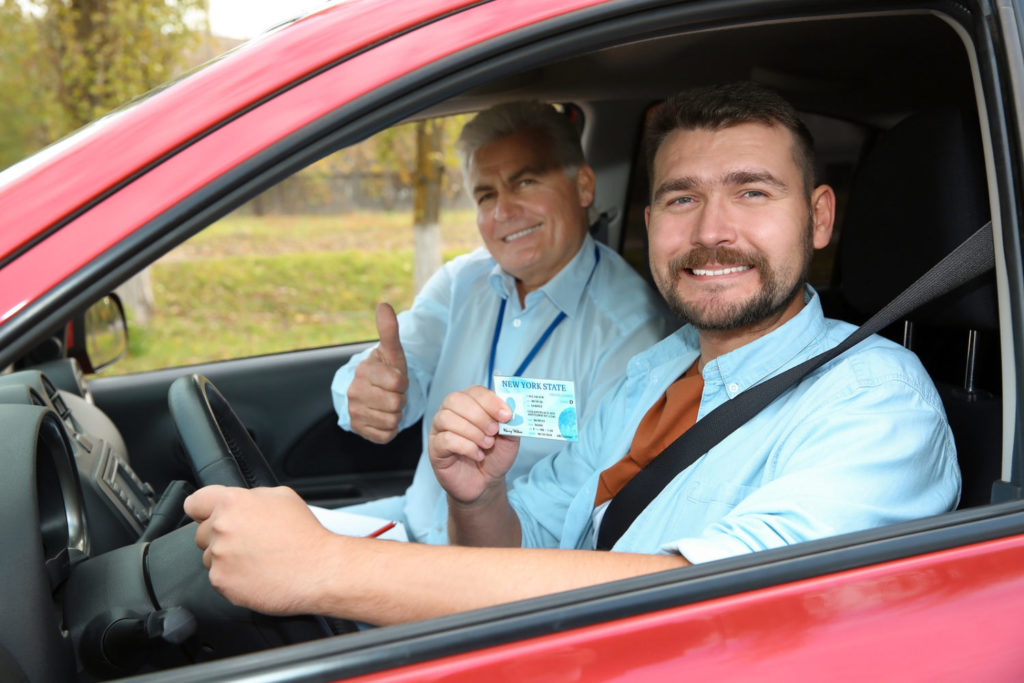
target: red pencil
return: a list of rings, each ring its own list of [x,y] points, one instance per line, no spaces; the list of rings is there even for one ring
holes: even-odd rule
[[[376,538],[396,526],[396,522],[391,521],[386,524],[380,528],[370,533],[365,537],[369,538]]]

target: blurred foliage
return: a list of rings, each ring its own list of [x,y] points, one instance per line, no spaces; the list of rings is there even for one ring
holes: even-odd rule
[[[427,158],[440,166],[439,202],[449,208],[462,208],[469,206],[455,144],[462,127],[473,114],[463,114],[400,124],[325,157],[287,178],[250,201],[244,211],[257,215],[326,213],[335,214],[366,209],[387,211],[412,208],[418,165],[424,159],[418,156],[417,126],[428,125],[439,133],[431,138],[431,149],[427,150]]]
[[[417,167],[417,121],[395,126],[379,133],[364,143],[362,153],[364,159],[369,162],[369,168],[377,172],[392,169],[404,169],[403,182],[409,185],[413,184],[412,172]],[[454,144],[461,129],[471,116],[467,114],[439,118],[430,120],[430,125],[440,129],[437,150],[442,164],[449,169],[459,171],[459,160]],[[351,162],[345,160],[342,164]]]
[[[0,169],[7,166],[128,101],[171,79],[189,65],[186,60],[206,33],[207,0],[0,0]]]
[[[168,81],[223,47],[207,28],[207,0],[0,0],[0,170],[106,113]],[[389,209],[410,204],[403,191],[414,186],[417,166],[416,122],[396,126],[319,161],[285,180],[266,197],[257,197],[250,209],[255,214],[306,212],[322,204],[325,211],[336,212],[338,181],[353,182],[364,206]],[[440,191],[450,201],[464,193],[454,141],[469,115],[434,119],[430,125],[439,127],[438,146],[430,153],[444,167]]]
[[[40,41],[38,23],[27,17],[20,4],[14,0],[0,0],[0,169],[5,167],[45,145],[49,139],[46,122],[52,108],[52,93],[33,86],[40,81],[40,67],[37,61]]]
[[[366,172],[380,174],[395,173],[397,182],[409,188],[416,184],[414,175],[424,162],[424,158],[443,167],[441,186],[442,195],[449,197],[465,193],[462,180],[460,162],[455,143],[462,128],[472,117],[473,112],[396,125],[380,132],[360,143],[328,157],[312,167],[333,174],[348,174],[356,172]],[[429,149],[424,151],[420,146],[422,140],[417,133],[425,127],[437,134],[430,134]]]

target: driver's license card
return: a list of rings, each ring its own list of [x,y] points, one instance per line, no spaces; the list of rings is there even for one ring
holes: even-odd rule
[[[499,434],[524,437],[536,437],[572,441],[577,441],[577,419],[574,383],[570,381],[540,379],[521,377],[505,377],[494,374],[493,379],[496,394],[508,404],[514,416],[507,422],[499,424]]]

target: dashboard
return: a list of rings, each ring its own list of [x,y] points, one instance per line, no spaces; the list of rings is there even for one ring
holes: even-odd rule
[[[48,363],[36,369],[18,371],[0,376],[0,411],[11,405],[29,405],[51,411],[61,429],[44,429],[40,438],[48,442],[41,445],[48,457],[40,460],[39,478],[40,507],[41,522],[47,527],[64,527],[58,520],[64,516],[67,528],[63,530],[48,529],[51,534],[67,535],[72,552],[100,553],[138,540],[151,522],[156,502],[155,490],[136,475],[131,466],[123,438],[117,428],[94,403],[75,360],[70,358]],[[69,471],[76,471],[81,495],[76,495]],[[61,497],[50,492],[61,491]],[[88,532],[84,519],[89,519]]]
[[[193,489],[191,482],[174,481],[158,494],[134,472],[122,436],[113,422],[95,405],[74,359],[64,359],[0,375],[0,458],[5,474],[0,479],[0,534],[6,545],[0,556],[0,600],[6,617],[0,621],[0,680],[63,681],[97,681],[169,668],[331,635],[333,629],[322,617],[269,617],[232,605],[212,588],[195,541],[195,525],[185,518],[181,503]]]

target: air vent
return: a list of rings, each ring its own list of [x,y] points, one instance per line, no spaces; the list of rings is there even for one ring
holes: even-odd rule
[[[40,379],[44,390],[51,399],[58,395],[58,390],[49,378],[44,374],[40,374]]]
[[[63,399],[59,391],[49,378],[44,374],[40,376],[43,387],[51,401],[53,407],[64,421],[70,420],[70,411]]]

